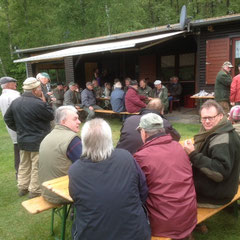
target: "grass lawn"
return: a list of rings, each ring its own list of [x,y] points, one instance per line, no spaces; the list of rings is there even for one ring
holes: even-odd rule
[[[55,238],[50,236],[50,225],[51,211],[47,211],[36,215],[31,215],[27,213],[25,209],[21,206],[21,202],[28,197],[18,197],[14,168],[13,157],[13,146],[4,124],[1,114],[0,115],[0,190],[0,240],[52,240]],[[235,218],[230,214],[222,210],[220,213],[210,219],[206,222],[209,228],[209,233],[206,235],[194,234],[196,240],[201,240],[205,239],[214,240],[240,240],[240,221]],[[199,129],[199,125],[189,124],[183,124],[177,123],[173,126],[182,134],[182,140],[192,137]],[[114,144],[117,142],[121,125],[118,119],[108,119],[107,121],[111,124],[113,132]],[[68,239],[70,239],[70,223],[67,230]],[[60,230],[60,225],[57,221],[57,230]]]

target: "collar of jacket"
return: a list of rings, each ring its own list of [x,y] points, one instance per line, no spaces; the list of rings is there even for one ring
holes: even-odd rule
[[[31,92],[24,92],[22,95],[22,96],[27,97],[32,97],[34,98],[41,99],[37,97]]]

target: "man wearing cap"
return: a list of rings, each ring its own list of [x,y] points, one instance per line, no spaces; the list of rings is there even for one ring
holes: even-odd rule
[[[240,107],[239,105],[235,105],[237,106],[232,107],[229,114],[229,119],[232,123],[232,124],[239,136],[240,136]]]
[[[3,88],[2,93],[0,97],[0,109],[2,113],[2,116],[4,116],[6,112],[12,101],[19,97],[20,97],[20,93],[17,91],[16,90],[16,84],[17,80],[13,78],[7,76],[5,77],[0,78],[0,83],[2,90]],[[17,136],[16,132],[7,127],[8,132],[12,140],[14,147],[14,162],[16,173],[16,178],[17,176],[19,165],[20,159],[19,150],[17,142]]]
[[[144,143],[142,147],[134,155],[134,157],[145,174],[147,181],[149,192],[146,204],[148,210],[152,236],[160,237],[165,237],[173,239],[190,239],[191,234],[197,223],[197,209],[196,196],[192,174],[192,168],[188,157],[180,144],[172,139],[170,135],[165,133],[163,125],[163,119],[158,115],[153,113],[149,113],[141,117],[138,129],[140,132],[142,140]]]
[[[224,62],[222,68],[218,73],[216,79],[214,91],[215,95],[215,100],[221,105],[223,109],[225,114],[226,114],[229,112],[230,108],[230,98],[229,100],[230,94],[230,87],[232,80],[231,73],[230,75],[231,70],[233,67],[231,63],[227,61],[228,62]]]
[[[231,84],[230,91],[230,100],[231,104],[236,105],[240,105],[240,64],[238,64],[238,68],[239,74],[234,77]]]
[[[237,192],[238,188],[240,146],[240,139],[233,127],[230,121],[228,121],[221,106],[215,100],[208,100],[201,106],[200,111],[202,126],[198,134],[194,136],[194,145],[190,140],[186,140],[184,146],[185,151],[188,153],[192,164],[194,181],[197,196],[198,206],[203,207],[216,208],[222,205],[229,203]]]
[[[58,82],[57,85],[57,87],[53,89],[53,95],[56,100],[53,103],[53,108],[55,109],[63,105],[64,96],[64,92],[63,85],[61,82]]]
[[[156,80],[154,83],[155,88],[152,90],[151,97],[156,98],[160,98],[162,103],[163,103],[164,107],[164,113],[167,113],[168,111],[169,102],[168,101],[168,89],[163,85],[162,84],[161,80]]]
[[[146,104],[143,102],[147,99],[149,99],[145,96],[141,95],[138,94],[138,82],[135,80],[131,80],[127,92],[125,96],[125,104],[126,110],[130,113],[135,113],[140,111],[141,109],[146,107]]]
[[[177,131],[177,130],[173,128],[171,124],[163,115],[164,107],[159,98],[154,98],[147,104],[146,108],[145,108],[141,110],[139,115],[130,116],[125,120],[121,129],[120,136],[120,138],[118,142],[116,147],[118,148],[122,148],[129,151],[132,155],[133,154],[143,145],[143,142],[139,133],[136,129],[139,124],[140,120],[142,116],[149,113],[153,113],[157,114],[162,117],[165,131],[167,134],[171,134],[173,140],[179,141],[181,136],[180,135]]]
[[[90,120],[95,117],[95,114],[94,109],[103,109],[97,105],[96,104],[96,98],[93,91],[93,84],[91,82],[87,82],[86,84],[86,88],[82,91],[81,96],[82,105],[84,110],[84,111],[88,113],[87,119],[86,119],[87,121]]]
[[[20,162],[18,174],[18,182],[19,196],[26,195],[29,191],[29,197],[32,198],[40,195],[41,193],[38,178],[39,147],[42,140],[50,131],[50,123],[54,118],[53,111],[50,105],[46,102],[41,89],[40,83],[37,79],[30,77],[23,82],[23,86],[24,92],[21,97],[14,100],[8,109],[4,116],[4,119],[9,128],[17,132],[17,136],[20,153]]]
[[[46,98],[47,102],[51,103],[52,100],[54,100],[52,94],[51,89],[49,84],[50,78],[49,74],[45,72],[40,72],[42,73],[37,74],[36,78],[41,84],[41,88],[45,98]]]
[[[69,88],[65,93],[64,96],[64,100],[63,105],[70,105],[75,106],[82,107],[81,103],[80,99],[81,100],[79,96],[78,98],[79,92],[78,84],[74,82],[71,82],[68,84]]]

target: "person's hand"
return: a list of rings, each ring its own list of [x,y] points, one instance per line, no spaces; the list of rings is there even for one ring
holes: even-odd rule
[[[91,106],[89,106],[89,110],[93,111],[95,109]]]
[[[148,97],[148,99],[150,102],[153,98],[152,97]]]
[[[47,92],[47,95],[51,96],[53,93],[54,92]]]
[[[195,148],[191,139],[187,139],[184,143],[184,149],[188,155],[195,150]]]
[[[236,104],[233,102],[230,103],[232,107],[233,106]]]
[[[56,102],[57,99],[53,97],[52,99],[51,97],[51,101]]]

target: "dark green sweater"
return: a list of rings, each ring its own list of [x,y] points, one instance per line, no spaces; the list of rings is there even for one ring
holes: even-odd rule
[[[193,168],[193,172],[194,182],[196,190],[197,196],[197,201],[200,203],[205,203],[221,205],[230,202],[236,193],[238,188],[239,169],[240,157],[240,139],[238,135],[235,131],[231,123],[228,121],[224,126],[217,129],[214,133],[207,137],[202,147],[199,152],[195,151],[190,154],[190,159],[192,163]]]
[[[232,80],[232,79],[231,75],[222,70],[218,72],[216,79],[214,93],[215,91],[215,100],[218,101],[225,101],[229,102],[230,101],[229,96],[230,98],[230,87]]]

